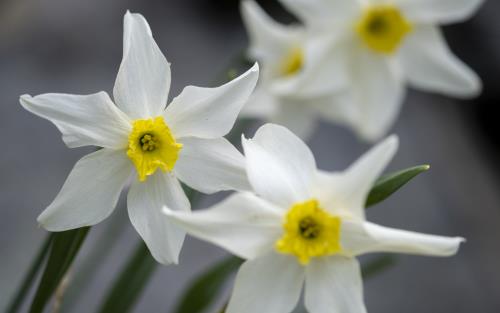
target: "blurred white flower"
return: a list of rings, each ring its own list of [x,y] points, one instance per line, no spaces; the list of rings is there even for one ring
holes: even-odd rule
[[[305,306],[311,313],[343,312],[358,313],[366,311],[363,299],[362,282],[359,264],[355,257],[361,254],[373,252],[394,252],[438,256],[449,256],[455,254],[464,239],[429,235],[379,226],[365,220],[364,206],[366,198],[373,184],[397,150],[398,142],[397,137],[392,136],[376,146],[343,172],[330,173],[317,170],[314,158],[307,146],[287,129],[277,125],[267,124],[260,128],[252,140],[243,140],[249,181],[255,193],[242,192],[231,196],[211,209],[189,213],[164,209],[165,213],[194,236],[218,245],[247,260],[238,272],[233,293],[226,313],[265,312],[282,313],[291,312],[296,305],[305,281]]]
[[[364,139],[373,141],[382,137],[394,123],[399,113],[404,98],[407,85],[426,91],[435,92],[462,98],[476,96],[481,90],[481,82],[477,75],[455,56],[449,49],[437,25],[461,21],[467,19],[474,14],[483,1],[477,0],[280,0],[289,10],[298,16],[307,32],[306,44],[302,45],[304,77],[307,67],[314,69],[307,77],[315,77],[314,83],[321,87],[326,83],[348,81],[343,90],[337,93],[339,97],[331,101],[330,107],[321,104],[319,113],[325,118],[343,122],[351,127]],[[272,23],[261,23],[260,29],[247,22],[252,38],[264,37],[269,40],[252,40],[252,47],[258,46],[261,51],[274,49],[271,39]],[[254,3],[244,4],[245,20],[249,20]],[[301,101],[304,108],[315,104],[314,100]],[[264,54],[253,54],[263,60]],[[254,17],[259,10],[253,7]],[[331,92],[336,92],[335,88],[329,87]],[[307,48],[309,44],[317,49]],[[267,57],[270,62],[277,62]],[[301,76],[297,70],[297,77]]]
[[[176,263],[185,235],[184,231],[171,223],[160,211],[165,206],[173,210],[190,211],[190,204],[177,178],[193,188],[208,193],[230,189],[249,189],[249,184],[245,173],[243,156],[224,137],[232,128],[238,114],[256,85],[259,71],[257,64],[241,76],[218,88],[204,88],[189,86],[166,107],[171,78],[170,65],[155,42],[148,24],[142,15],[126,12],[124,19],[124,48],[123,57],[113,91],[116,106],[105,92],[89,95],[45,94],[34,97],[23,95],[20,100],[23,107],[33,113],[49,120],[62,132],[64,142],[71,148],[91,145],[103,148],[90,154],[78,161],[55,199],[38,218],[39,223],[49,231],[62,231],[99,223],[112,213],[122,190],[131,176],[136,177],[132,183],[127,198],[129,216],[133,225],[144,240],[156,260],[162,263]]]
[[[342,115],[347,106],[336,105],[339,101],[338,97],[334,98],[341,89],[346,89],[348,76],[341,71],[345,66],[345,60],[330,57],[327,53],[331,53],[329,47],[330,43],[315,39],[303,26],[295,25],[283,25],[274,21],[252,0],[244,0],[241,6],[242,15],[250,40],[249,57],[258,60],[262,67],[262,74],[257,87],[242,111],[242,116],[257,118],[283,125],[290,129],[301,137],[306,138],[311,134],[315,127],[318,116],[322,115],[322,111],[326,110],[331,118],[334,112],[338,116],[334,118],[339,122],[344,122],[347,118]]]

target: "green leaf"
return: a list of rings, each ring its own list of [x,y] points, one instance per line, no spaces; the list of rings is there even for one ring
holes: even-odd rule
[[[193,280],[189,287],[187,288],[176,309],[174,312],[179,313],[198,313],[203,311],[209,307],[215,299],[230,275],[235,272],[238,267],[242,264],[243,260],[236,257],[231,256],[219,262],[199,276]]]
[[[366,201],[365,207],[367,208],[376,204],[384,200],[403,186],[416,176],[421,173],[426,171],[431,167],[428,165],[420,165],[393,173],[385,175],[379,178],[374,185],[369,194]]]
[[[47,254],[54,235],[50,232],[43,241],[41,246],[38,251],[30,266],[28,271],[23,279],[21,284],[14,297],[7,308],[6,313],[14,313],[18,311],[20,306],[31,288],[32,284],[38,273],[44,261]]]
[[[396,256],[388,254],[383,255],[379,256],[370,261],[366,264],[362,266],[362,275],[364,279],[372,277],[386,270],[395,265],[397,260]]]
[[[129,312],[142,292],[146,284],[151,277],[158,264],[151,255],[147,247],[142,240],[138,244],[133,255],[126,264],[118,277],[113,284],[113,286],[104,299],[105,299],[98,312],[105,313],[111,313],[118,312],[122,313]]]
[[[62,232],[57,232],[52,234],[53,237],[49,256],[37,290],[29,311],[31,313],[39,313],[43,312],[45,306],[51,297],[74,260],[81,246],[89,231],[90,227],[86,227]]]

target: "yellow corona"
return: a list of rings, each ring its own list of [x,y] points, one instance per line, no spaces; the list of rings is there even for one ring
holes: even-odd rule
[[[164,171],[171,171],[176,163],[182,144],[176,142],[168,126],[162,117],[157,117],[153,119],[141,119],[133,121],[133,129],[129,136],[127,155],[132,161],[136,168],[140,181],[145,181],[147,177],[155,173],[158,168]]]
[[[290,50],[283,60],[282,64],[281,65],[280,71],[283,76],[291,76],[296,74],[302,69],[304,62],[304,54],[301,48],[295,47]]]
[[[407,34],[412,31],[412,25],[403,15],[398,8],[388,5],[384,5],[382,6],[375,6],[366,8],[356,26],[356,31],[366,46],[368,46],[373,51],[384,54],[392,54],[397,50]]]
[[[317,200],[312,199],[305,202],[294,204],[289,210],[285,218],[283,226],[284,230],[284,234],[276,243],[276,250],[281,253],[295,255],[300,263],[304,265],[308,264],[311,258],[330,255],[338,253],[342,251],[340,240],[341,218],[330,214],[321,208]]]

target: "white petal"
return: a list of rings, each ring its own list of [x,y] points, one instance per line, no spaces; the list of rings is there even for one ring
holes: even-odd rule
[[[126,12],[124,19],[123,57],[116,80],[113,93],[115,101],[119,107],[133,119],[148,118],[159,116],[163,111],[166,105],[171,81],[170,65],[160,50],[153,38],[148,23],[142,15]]]
[[[424,24],[439,23],[441,24],[462,21],[468,19],[475,14],[484,1],[482,0],[397,0],[397,4],[401,9],[409,20]]]
[[[316,192],[320,201],[328,210],[345,210],[350,214],[358,218],[364,219],[365,213],[365,204],[367,196],[377,179],[391,160],[396,152],[398,147],[398,139],[394,134],[374,147],[362,156],[347,169],[341,173],[336,173],[318,172],[316,179]]]
[[[353,100],[353,105],[357,107],[359,111],[357,122],[353,125],[363,139],[370,141],[376,141],[385,135],[395,121],[399,113],[405,93],[405,88],[403,79],[396,64],[392,63],[383,56],[374,54],[359,46],[354,56],[353,63],[353,82],[351,88]]]
[[[237,78],[217,88],[204,88],[192,86],[186,87],[179,96],[175,98],[165,111],[164,116],[176,138],[191,136],[203,138],[217,138],[225,135],[231,130],[240,111],[254,89],[258,78],[259,72],[258,64],[255,64],[251,69]]]
[[[179,179],[191,187],[205,193],[212,193],[224,190],[250,190],[250,186],[246,175],[245,160],[242,154],[225,138],[209,139],[192,138],[182,138],[179,142],[183,144],[177,163],[175,165],[174,171]]]
[[[244,106],[240,114],[240,117],[257,118],[268,120],[271,116],[275,115],[279,105],[279,102],[277,98],[270,94],[266,87],[265,89],[262,83],[258,84],[255,90],[251,95],[248,101]]]
[[[309,36],[307,41],[302,44],[304,51],[304,66],[297,74],[275,79],[270,87],[273,93],[285,97],[291,96],[304,98],[303,105],[308,103],[309,98],[334,94],[348,85],[348,71],[347,66],[350,52],[341,37],[329,34],[326,36]]]
[[[360,9],[359,1],[349,0],[280,0],[281,3],[293,13],[297,15],[303,22],[309,26],[316,27],[323,27],[336,22],[342,22],[351,21],[356,15]]]
[[[124,148],[127,146],[128,136],[131,130],[130,122],[127,116],[117,108],[105,92],[100,92],[95,94],[87,95],[53,94],[44,94],[33,97],[26,95],[20,96],[20,103],[27,110],[39,116],[50,120],[62,133],[63,139],[67,146],[72,148],[90,145],[116,149]]]
[[[309,139],[315,130],[317,126],[318,113],[317,113],[312,105],[313,99],[307,102],[303,101],[298,101],[299,103],[295,101],[286,103],[288,100],[282,99],[277,111],[272,118],[272,122],[286,127],[297,136],[305,140]]]
[[[253,259],[274,248],[275,241],[280,237],[282,230],[282,212],[277,208],[265,201],[249,193],[238,193],[230,196],[218,204],[209,209],[198,211],[191,213],[175,212],[167,209],[163,212],[181,226],[191,235],[222,247],[234,254],[246,259]]]
[[[253,139],[241,139],[244,149],[247,162],[247,173],[250,183],[257,194],[268,200],[285,208],[287,208],[294,203],[310,199],[310,189],[316,170],[316,166],[313,154],[302,140],[296,136],[287,129],[281,126],[273,124],[266,124],[258,129]]]
[[[353,255],[357,255],[374,252],[389,252],[410,254],[436,256],[450,256],[456,254],[461,243],[465,241],[462,237],[449,237],[430,235],[380,226],[372,223],[366,222],[343,221],[342,226],[342,233],[341,235],[343,248],[349,253]]]
[[[400,52],[400,58],[407,78],[412,86],[428,91],[451,95],[462,98],[467,97],[476,96],[480,93],[482,88],[480,79],[472,70],[455,56],[449,49],[440,31],[437,27],[425,25],[416,27],[408,37]]]
[[[162,212],[163,207],[167,207],[172,210],[183,211],[190,211],[190,204],[181,186],[175,176],[171,173],[165,173],[158,171],[153,175],[148,177],[145,182],[134,181],[132,185],[127,198],[129,215],[131,222],[146,244],[154,258],[159,262],[163,264],[178,263],[178,258],[185,236],[185,231],[179,227],[166,216]]]
[[[84,157],[77,162],[56,198],[40,215],[37,220],[44,228],[50,231],[63,231],[97,224],[109,216],[116,206],[120,193],[132,171],[132,166],[124,150],[101,149]]]
[[[287,26],[276,22],[270,17],[266,13],[254,0],[246,0],[241,2],[241,13],[248,33],[250,38],[250,57],[261,60],[266,63],[264,67],[273,66],[273,63],[278,63],[284,54],[286,54],[290,48],[302,38],[302,28],[295,26]]]
[[[296,305],[299,299],[304,279],[304,270],[294,258],[290,256],[280,255],[276,253],[270,253],[262,257],[252,260],[246,261],[240,268],[236,277],[234,289],[229,302],[226,313],[250,313],[261,312],[284,313],[291,312]]]
[[[309,313],[362,313],[367,311],[363,300],[363,288],[360,268],[359,263],[356,259],[337,256],[331,257],[323,257],[313,259],[307,268],[306,272],[305,295],[305,305]]]

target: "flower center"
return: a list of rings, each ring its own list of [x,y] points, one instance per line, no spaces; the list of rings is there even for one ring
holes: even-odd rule
[[[295,47],[290,50],[285,56],[281,64],[280,69],[280,74],[283,76],[291,76],[296,74],[302,69],[304,62],[304,54],[301,48]]]
[[[158,140],[154,134],[149,134],[147,133],[141,137],[140,142],[143,151],[152,151],[156,149],[159,145],[159,144]]]
[[[381,5],[366,8],[355,26],[356,31],[366,46],[376,52],[384,54],[393,54],[398,48],[407,34],[412,31],[412,25],[402,14],[399,9],[390,5]]]
[[[147,177],[155,173],[158,168],[164,171],[172,171],[176,162],[182,145],[176,142],[169,128],[162,117],[157,117],[153,119],[140,119],[134,121],[132,131],[129,136],[127,155],[132,161],[136,168],[140,181],[145,181]]]
[[[312,257],[318,257],[335,254],[342,251],[340,241],[341,219],[337,216],[333,216],[321,208],[317,200],[312,199],[305,202],[294,204],[289,210],[287,214],[283,225],[284,231],[283,236],[277,241],[275,246],[277,251],[284,254],[294,254],[302,265],[307,265]]]

